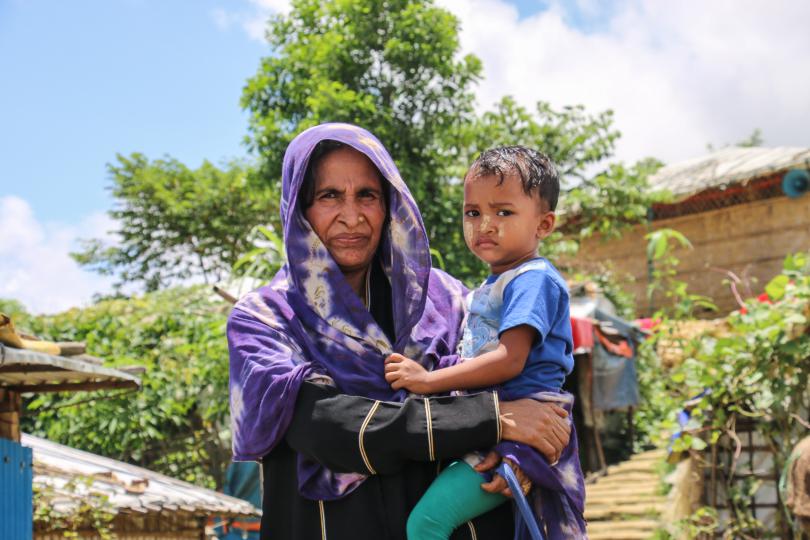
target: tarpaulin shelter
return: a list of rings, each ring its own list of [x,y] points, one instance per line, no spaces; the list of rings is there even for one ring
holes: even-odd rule
[[[571,319],[574,342],[575,366],[564,387],[575,396],[574,418],[580,444],[580,452],[583,469],[588,472],[604,470],[607,465],[600,432],[604,427],[604,418],[607,413],[627,412],[629,432],[632,440],[632,410],[639,402],[636,362],[637,345],[643,338],[643,333],[637,326],[618,317],[614,307],[608,299],[593,290],[585,292],[586,286],[572,288]],[[577,290],[585,293],[577,296]]]
[[[227,467],[225,484],[223,490],[225,494],[248,502],[257,508],[261,508],[262,504],[261,497],[261,471],[258,462],[233,462]],[[247,516],[238,518],[218,517],[210,523],[218,539],[223,540],[259,540],[260,518]]]

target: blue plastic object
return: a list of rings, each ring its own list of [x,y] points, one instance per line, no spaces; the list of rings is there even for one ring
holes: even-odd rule
[[[533,513],[524,495],[519,482],[512,469],[506,462],[502,461],[496,470],[506,481],[512,493],[519,512],[528,529],[532,540],[545,540],[538,526]],[[517,540],[518,536],[518,529],[516,526],[515,535],[515,539]]]
[[[0,539],[7,540],[31,540],[33,533],[32,453],[32,449],[10,440],[0,438]]]
[[[810,172],[803,169],[792,169],[785,174],[782,183],[782,190],[789,198],[798,198],[809,190],[810,190]]]

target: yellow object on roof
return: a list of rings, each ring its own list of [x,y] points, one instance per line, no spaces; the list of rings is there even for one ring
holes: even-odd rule
[[[0,313],[0,343],[11,347],[30,350],[55,355],[59,355],[61,350],[58,344],[52,342],[29,339],[18,333],[15,328],[13,322],[7,315]]]

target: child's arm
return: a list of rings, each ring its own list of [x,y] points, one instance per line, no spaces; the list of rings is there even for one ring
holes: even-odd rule
[[[485,387],[502,383],[515,377],[522,371],[538,331],[529,325],[520,325],[504,331],[500,337],[499,344],[495,350],[464,361],[453,366],[428,372],[419,364],[399,354],[392,354],[385,361],[385,380],[390,383],[393,389],[405,388],[411,392],[421,394],[441,393],[457,389],[469,389]]]

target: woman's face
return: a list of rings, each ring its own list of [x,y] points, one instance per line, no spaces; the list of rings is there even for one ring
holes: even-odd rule
[[[330,152],[317,163],[313,170],[314,188],[313,202],[305,211],[305,216],[314,231],[327,248],[344,274],[364,270],[369,266],[380,242],[386,211],[379,171],[366,156],[352,148],[344,147]]]

